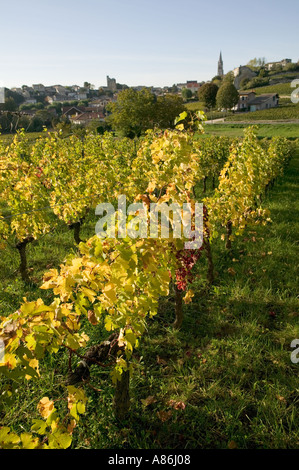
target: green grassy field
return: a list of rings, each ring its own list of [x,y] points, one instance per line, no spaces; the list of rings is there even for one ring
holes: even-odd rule
[[[289,99],[282,99],[279,106],[276,108],[267,109],[258,111],[251,112],[237,113],[228,112],[212,111],[206,113],[207,119],[209,120],[216,119],[225,118],[225,121],[234,121],[232,122],[241,121],[248,122],[260,120],[270,121],[283,120],[299,120],[299,104],[292,103]],[[203,110],[204,108],[201,102],[193,102],[186,105],[187,109],[194,112],[198,110]],[[270,93],[270,91],[265,90],[264,93]],[[256,90],[261,90],[257,88]]]
[[[242,121],[249,122],[257,120],[275,121],[276,120],[299,120],[299,104],[289,103],[283,102],[278,107],[274,108],[256,111],[233,114],[225,118],[226,121]]]
[[[194,102],[185,103],[186,108],[190,110],[191,111],[204,110],[204,104],[202,102],[198,101],[194,101]]]
[[[279,83],[262,87],[258,87],[254,88],[255,91],[257,95],[263,94],[266,93],[278,93],[279,95],[286,96],[290,96],[291,94],[295,89],[294,87],[291,87],[291,81],[287,83]],[[298,74],[294,76],[298,76],[298,78],[299,78]]]
[[[299,137],[299,124],[292,123],[286,124],[276,124],[255,124],[257,128],[257,136],[261,138],[268,138],[276,136],[281,136],[294,139]],[[248,127],[248,124],[233,124],[226,123],[220,124],[206,124],[204,128],[206,135],[224,135],[230,137],[242,137],[245,128]]]
[[[85,386],[89,399],[87,409],[74,433],[73,448],[98,449],[169,449],[216,448],[238,447],[244,449],[267,448],[299,448],[299,420],[298,415],[299,393],[298,377],[299,365],[290,361],[290,342],[299,337],[297,288],[298,284],[298,251],[299,209],[298,196],[299,150],[264,202],[264,207],[270,208],[272,221],[269,225],[250,228],[234,242],[232,252],[227,252],[220,241],[212,245],[216,275],[214,285],[209,289],[206,283],[206,259],[202,259],[196,268],[198,276],[194,285],[195,296],[192,303],[184,307],[184,322],[181,331],[173,331],[174,309],[174,295],[161,299],[159,313],[148,325],[148,330],[134,356],[135,368],[131,381],[131,411],[129,419],[120,426],[113,418],[112,401],[114,390],[107,370],[93,367],[91,383],[103,391],[97,392]],[[77,252],[72,233],[61,224],[56,231],[29,246],[28,256],[33,284],[25,285],[19,280],[17,254],[12,248],[1,252],[0,265],[0,315],[4,316],[18,308],[24,296],[29,300],[40,297],[49,302],[52,297],[51,292],[38,289],[46,269],[59,266],[69,252]],[[63,383],[68,370],[68,355],[60,353],[43,361],[40,380],[15,384],[17,401],[11,402],[9,396],[9,383],[1,378],[0,391],[0,422],[19,432],[30,429],[31,419],[38,417],[37,404],[43,396],[51,396],[58,408],[65,393]],[[94,345],[108,335],[103,329],[93,327],[86,321],[84,328]],[[82,239],[94,235],[95,216],[91,213],[82,229]],[[264,135],[275,126],[259,129]],[[243,131],[239,126],[230,130]]]
[[[0,134],[0,139],[2,140],[5,145],[9,145],[12,141],[14,137],[15,134],[2,134],[1,136]],[[36,139],[45,134],[42,132],[28,132],[27,135],[28,140],[34,142]]]
[[[208,121],[209,120],[221,118],[228,116],[232,114],[232,112],[223,112],[215,110],[211,111],[209,111],[205,112]],[[186,107],[189,111],[194,112],[199,111],[197,110],[204,111],[205,107],[203,103],[198,101],[193,101],[195,102],[190,102],[185,104]]]

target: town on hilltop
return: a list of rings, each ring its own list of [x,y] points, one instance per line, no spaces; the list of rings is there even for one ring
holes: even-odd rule
[[[238,98],[230,109],[234,112],[249,112],[268,109],[279,106],[279,93],[275,92],[267,93],[256,93],[257,88],[261,87],[290,82],[291,72],[299,72],[299,62],[293,63],[291,59],[283,59],[277,62],[270,62],[266,63],[265,59],[253,59],[246,65],[240,65],[225,75],[223,63],[222,52],[220,52],[217,68],[217,74],[208,82],[199,82],[195,80],[188,80],[184,83],[178,83],[171,86],[157,87],[147,87],[141,86],[129,87],[124,84],[117,83],[115,78],[107,77],[106,86],[100,86],[97,90],[90,82],[84,82],[83,86],[75,85],[71,86],[34,84],[30,86],[24,85],[18,88],[5,89],[5,96],[2,88],[2,100],[0,95],[0,124],[2,132],[12,131],[22,127],[30,131],[40,131],[44,127],[54,127],[61,123],[67,123],[77,126],[85,126],[93,123],[105,129],[105,121],[109,111],[108,104],[116,102],[120,92],[127,89],[132,88],[137,91],[147,88],[158,97],[170,94],[180,96],[186,103],[199,100],[199,94],[202,87],[208,83],[213,83],[220,87],[228,78],[237,90]]]

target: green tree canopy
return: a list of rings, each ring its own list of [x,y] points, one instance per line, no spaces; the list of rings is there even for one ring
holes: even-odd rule
[[[20,94],[16,92],[9,89],[5,88],[5,97],[8,98],[13,98],[13,99],[17,106],[18,106],[25,101],[25,98]]]
[[[235,79],[233,71],[229,71],[226,75],[224,75],[223,79],[223,83],[228,83],[226,82],[233,83],[234,83],[234,77]]]
[[[149,89],[145,88],[139,91],[130,88],[120,92],[117,97],[117,101],[107,105],[107,111],[111,113],[106,120],[109,125],[115,130],[126,136],[132,137],[139,136],[148,129],[156,127],[173,127],[175,117],[183,111],[184,107],[182,98],[172,95],[167,95],[163,97],[156,97]]]
[[[240,82],[240,88],[241,90],[245,89],[247,85],[250,81],[250,78],[246,77],[244,77]]]
[[[178,85],[173,84],[172,87],[170,87],[169,91],[172,93],[177,93],[179,90],[177,86]]]
[[[247,65],[249,67],[255,68],[262,67],[265,65],[266,61],[265,57],[260,57],[262,58],[255,58],[250,60]]]
[[[155,97],[149,89],[144,88],[139,91],[129,88],[129,89],[121,91],[118,95],[117,101],[107,105],[107,110],[112,113],[107,118],[108,123],[111,124],[112,128],[127,136],[140,136],[142,132],[149,128],[153,128],[154,105]]]
[[[156,101],[154,107],[154,125],[163,129],[166,128],[174,128],[175,124],[174,125],[175,118],[181,114],[185,109],[184,103],[182,98],[177,95],[167,94],[164,96],[159,96]]]
[[[223,84],[219,89],[217,93],[216,100],[217,107],[220,109],[224,109],[226,110],[231,109],[238,103],[239,99],[239,94],[236,88],[233,84],[233,83],[228,81],[223,83]]]
[[[5,102],[6,103],[2,104],[2,109],[5,111],[16,111],[17,109],[17,104],[15,102],[14,98],[10,97],[5,97]]]
[[[217,85],[218,89],[220,87],[223,81],[223,77],[218,75],[217,75],[213,77],[211,81],[212,82]]]
[[[203,102],[205,107],[209,108],[210,109],[215,107],[216,103],[216,96],[218,91],[218,87],[216,83],[210,82],[208,82],[203,85],[200,88],[198,92],[198,96],[199,100]]]
[[[193,94],[191,90],[187,88],[183,88],[182,91],[182,95],[185,100],[187,100],[191,98],[192,98]]]

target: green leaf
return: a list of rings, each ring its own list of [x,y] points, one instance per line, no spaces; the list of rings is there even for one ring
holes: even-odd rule
[[[45,421],[38,419],[33,419],[32,422],[34,423],[31,428],[31,430],[36,432],[41,435],[45,434],[47,426],[47,424]]]
[[[59,430],[54,433],[49,435],[48,440],[49,443],[48,448],[53,449],[64,449],[68,448],[71,444],[72,443],[72,439],[71,435],[68,434],[60,431],[61,430]]]
[[[40,443],[38,438],[34,438],[30,433],[22,433],[21,436],[22,447],[25,449],[36,449],[38,446],[39,448]]]
[[[0,429],[0,446],[7,449],[12,448],[18,447],[19,446],[15,446],[20,443],[20,439],[18,435],[14,433],[10,432],[10,428],[8,427],[4,427]]]
[[[185,119],[186,119],[187,115],[188,115],[186,111],[185,111],[181,113],[180,113],[178,117],[176,117],[174,123],[175,125],[179,122]]]

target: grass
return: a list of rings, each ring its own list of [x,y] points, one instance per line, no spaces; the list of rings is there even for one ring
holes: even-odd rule
[[[191,101],[193,102],[185,103],[185,107],[189,110],[194,112],[199,110],[204,111],[205,107],[203,102],[197,101]]]
[[[189,111],[194,112],[199,111],[197,110],[204,111],[207,118],[207,120],[217,119],[221,118],[226,117],[232,114],[233,113],[229,111],[227,112],[223,112],[215,110],[211,111],[205,111],[205,107],[203,102],[197,101],[193,101],[195,102],[190,102],[185,104],[185,106]]]
[[[270,138],[276,136],[282,136],[288,138],[294,139],[299,137],[299,124],[291,123],[276,124],[255,124],[257,128],[257,133],[258,137],[263,138]],[[249,126],[245,124],[235,124],[227,122],[222,124],[209,124],[205,125],[205,133],[208,135],[212,134],[215,135],[224,135],[230,137],[242,137],[244,134],[244,129]]]
[[[220,241],[212,247],[217,279],[210,290],[205,284],[206,262],[204,257],[199,264],[194,288],[196,295],[191,304],[186,305],[184,322],[181,331],[174,331],[171,325],[174,319],[173,295],[161,300],[158,316],[149,322],[147,332],[134,356],[135,368],[131,380],[131,414],[121,427],[112,416],[113,388],[107,371],[94,367],[92,371],[92,383],[103,390],[99,393],[86,388],[89,399],[87,410],[74,433],[73,448],[112,449],[158,449],[226,448],[233,445],[243,449],[268,448],[299,448],[299,427],[298,410],[299,398],[298,375],[299,365],[290,361],[290,343],[295,338],[299,338],[297,286],[298,282],[297,243],[299,206],[298,197],[299,151],[263,203],[271,210],[272,224],[247,229],[243,236],[235,240],[231,254],[227,252]],[[31,418],[37,417],[36,404],[45,395],[55,399],[55,407],[65,406],[63,381],[66,374],[68,357],[63,353],[44,360],[40,380],[27,382],[17,385],[16,402],[10,402],[8,396],[9,384],[3,378],[0,388],[2,394],[1,425],[8,425],[19,433],[30,428]],[[18,261],[15,251],[10,250],[2,253],[0,261],[0,314],[5,315],[17,309],[24,296],[31,299],[39,296],[49,301],[52,294],[35,286],[24,286],[16,272]],[[69,251],[77,252],[71,233],[61,225],[56,231],[29,247],[28,254],[34,282],[39,286],[44,270],[58,266]],[[85,329],[91,338],[91,343],[98,343],[104,334],[101,328],[93,328],[86,322]],[[83,229],[82,239],[93,234],[95,219],[90,215]],[[171,404],[170,399],[177,403],[177,409]],[[141,401],[149,397],[148,404]]]
[[[254,88],[255,91],[257,95],[263,94],[266,93],[278,93],[279,95],[286,96],[290,96],[291,94],[295,89],[294,86],[292,89],[291,84],[291,80],[290,82],[284,83],[277,83],[277,84]],[[294,74],[294,79],[295,77],[299,78],[299,74]]]
[[[269,109],[262,110],[251,112],[242,112],[236,113],[228,112],[212,111],[205,113],[208,120],[224,118],[227,123],[227,121],[238,122],[267,121],[287,120],[299,120],[299,104],[292,103],[289,99],[282,99],[278,107]],[[202,103],[198,102],[194,102],[186,105],[187,108],[192,111],[203,110]],[[262,93],[270,93],[270,91],[265,91]]]
[[[257,120],[275,121],[278,120],[299,120],[299,104],[291,103],[281,103],[278,107],[256,111],[239,113],[231,115],[225,118],[226,121],[245,121],[249,122]]]
[[[17,134],[13,133],[15,134],[4,134],[0,135],[0,138],[4,144],[5,145],[9,145],[12,141],[14,137]],[[27,137],[30,142],[34,142],[35,140],[45,134],[43,133],[45,132],[29,132],[25,134],[27,135]]]

